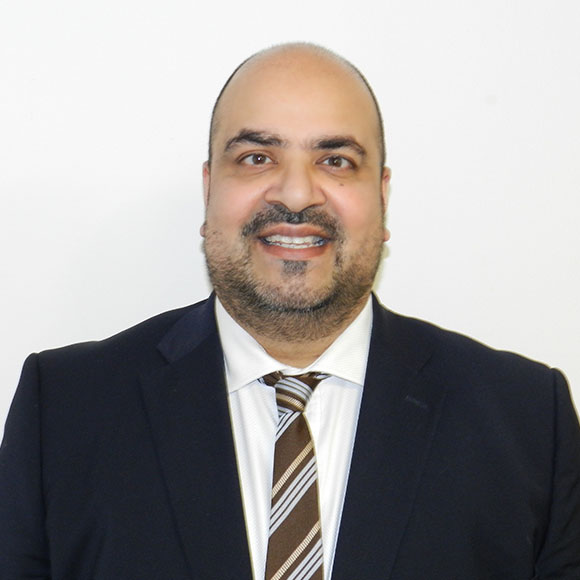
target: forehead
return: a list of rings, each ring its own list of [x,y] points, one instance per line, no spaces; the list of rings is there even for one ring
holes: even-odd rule
[[[259,59],[245,65],[233,78],[224,93],[216,113],[214,144],[218,153],[226,141],[242,129],[258,130],[279,134],[289,141],[308,141],[324,135],[350,135],[362,141],[379,140],[379,121],[372,97],[361,79],[346,65],[329,58],[305,53],[291,54]]]

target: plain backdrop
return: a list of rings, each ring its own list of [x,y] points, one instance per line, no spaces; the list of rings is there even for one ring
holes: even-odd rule
[[[389,163],[393,175],[388,222],[393,237],[375,290],[388,307],[470,335],[495,347],[516,351],[564,370],[580,403],[580,34],[580,3],[575,0],[390,1],[196,2],[192,0],[0,0],[0,256],[1,296],[0,427],[5,416],[27,353],[75,342],[103,338],[162,311],[203,299],[209,291],[198,231],[203,219],[201,179],[211,107],[223,82],[238,63],[256,50],[284,41],[314,41],[335,50],[360,67],[374,87],[385,116]]]

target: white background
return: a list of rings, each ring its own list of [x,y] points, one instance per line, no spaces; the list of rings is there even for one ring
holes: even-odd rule
[[[389,224],[393,236],[376,291],[388,307],[471,335],[494,346],[517,351],[565,370],[580,402],[580,198],[580,3],[575,0],[389,1],[196,2],[192,0],[0,0],[0,353],[0,426],[4,418],[27,353],[78,341],[103,338],[152,315],[205,297],[209,289],[200,247],[199,227],[203,219],[200,167],[205,158],[209,116],[214,99],[231,70],[250,53],[275,43],[296,40],[314,41],[330,47],[359,65],[375,89],[386,121],[389,157],[393,175]]]

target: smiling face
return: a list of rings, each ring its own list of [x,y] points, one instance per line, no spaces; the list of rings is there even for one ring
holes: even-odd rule
[[[378,116],[372,99],[363,82],[344,64],[326,55],[302,47],[266,53],[250,61],[235,75],[223,95],[216,113],[211,165],[203,166],[206,203],[205,248],[210,277],[219,298],[231,315],[247,329],[264,335],[270,327],[288,340],[307,339],[309,334],[330,333],[355,317],[370,293],[387,233],[384,224],[388,170],[382,168]]]

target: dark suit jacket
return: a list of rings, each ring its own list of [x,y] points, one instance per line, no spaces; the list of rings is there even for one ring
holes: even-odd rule
[[[8,420],[0,458],[0,579],[106,580],[243,580],[252,578],[224,379],[223,358],[211,301],[161,315],[105,341],[82,344],[34,355],[27,360]],[[512,354],[493,351],[467,338],[385,310],[375,302],[372,340],[360,417],[334,567],[333,580],[506,580],[580,578],[580,433],[566,384],[560,373]]]

